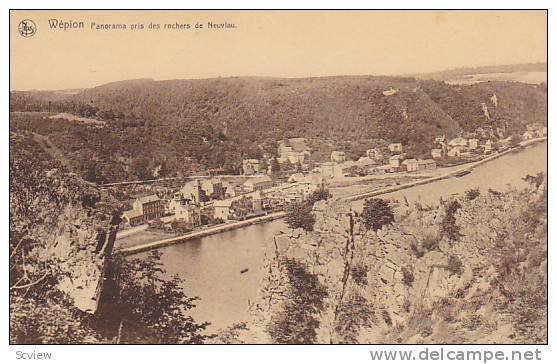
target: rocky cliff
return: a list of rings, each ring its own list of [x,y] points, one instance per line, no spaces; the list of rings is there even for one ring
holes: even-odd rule
[[[69,343],[75,339],[81,342],[91,333],[81,326],[81,318],[96,311],[98,304],[98,294],[102,284],[102,276],[105,263],[105,253],[109,252],[108,239],[116,205],[112,199],[68,171],[29,135],[11,134],[10,139],[10,282],[11,338],[14,343],[28,342],[33,343]]]
[[[246,338],[248,342],[351,343],[523,343],[546,342],[547,276],[547,197],[544,183],[533,184],[529,189],[502,193],[492,191],[483,195],[472,192],[452,201],[441,201],[437,206],[409,205],[394,203],[395,222],[375,232],[365,229],[358,212],[339,202],[319,202],[313,208],[316,221],[313,233],[296,230],[276,237],[267,246],[266,274],[257,300],[252,306],[254,322]]]

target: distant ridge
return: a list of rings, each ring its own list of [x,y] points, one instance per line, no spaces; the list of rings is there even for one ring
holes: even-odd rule
[[[474,74],[506,73],[527,72],[547,72],[547,62],[538,62],[536,63],[528,63],[490,66],[470,67],[465,67],[445,70],[436,72],[407,74],[403,76],[412,77],[419,79],[429,79],[442,81],[455,78],[456,77]]]

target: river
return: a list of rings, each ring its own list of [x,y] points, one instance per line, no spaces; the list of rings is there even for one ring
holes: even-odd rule
[[[177,274],[185,280],[186,294],[199,296],[198,306],[190,312],[197,321],[208,321],[212,323],[208,332],[214,332],[235,323],[248,320],[247,306],[249,300],[255,297],[260,279],[263,275],[261,264],[264,259],[264,248],[267,241],[282,230],[287,229],[282,219],[271,222],[247,227],[185,242],[181,244],[161,248],[163,264],[169,275]],[[547,169],[546,141],[529,147],[524,150],[508,154],[475,168],[471,173],[459,178],[452,178],[383,195],[384,198],[400,199],[405,197],[410,201],[421,201],[427,203],[433,203],[454,193],[461,193],[471,188],[479,187],[483,192],[490,188],[499,191],[503,191],[510,187],[520,187],[526,184],[521,178],[528,174],[535,174]],[[357,201],[352,203],[355,208],[361,208],[362,201]],[[240,272],[247,268],[247,273]]]

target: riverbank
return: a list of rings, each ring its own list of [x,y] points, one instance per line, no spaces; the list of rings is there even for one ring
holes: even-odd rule
[[[199,231],[171,238],[159,240],[134,246],[124,248],[120,249],[116,247],[114,252],[125,255],[131,255],[150,250],[156,249],[194,239],[208,236],[248,226],[271,221],[282,218],[287,214],[284,212],[275,212],[267,215],[232,223],[224,224]]]
[[[288,236],[290,231],[284,218],[236,229],[188,241],[182,244],[173,244],[157,250],[162,253],[161,259],[167,280],[177,275],[185,280],[183,287],[187,295],[200,297],[201,301],[190,313],[197,322],[211,321],[207,333],[214,333],[227,328],[236,323],[250,320],[250,303],[254,304],[262,282],[269,269],[264,264],[265,258],[274,253],[274,249],[269,252],[268,247],[274,236],[284,233]],[[483,195],[490,189],[503,192],[507,188],[523,188],[528,184],[521,179],[527,174],[533,175],[546,170],[546,142],[541,142],[515,153],[511,153],[477,167],[469,174],[460,178],[451,178],[381,196],[383,198],[392,198],[401,201],[405,196],[411,205],[416,201],[433,205],[442,197],[449,197],[454,193],[461,194],[472,188],[479,188]],[[354,211],[358,211],[362,208],[364,199],[349,203]],[[250,269],[246,273],[242,273],[246,268]]]
[[[444,173],[431,177],[417,180],[402,184],[339,198],[340,201],[350,202],[378,196],[394,192],[451,178],[456,178],[463,173],[470,172],[478,166],[503,156],[507,154],[519,151],[527,147],[547,140],[547,138],[538,138],[522,142],[520,145],[492,155],[475,162],[468,163]],[[125,255],[131,255],[154,249],[156,249],[194,239],[217,234],[228,231],[242,228],[248,226],[267,222],[283,218],[287,214],[284,212],[278,212],[255,218],[237,222],[225,224],[175,237],[163,239],[122,248],[115,247],[116,252]]]
[[[503,156],[510,153],[519,151],[527,147],[543,141],[547,141],[547,137],[528,140],[522,142],[517,146],[497,153],[482,159],[478,161],[469,163],[461,166],[460,168],[454,169],[449,172],[432,177],[390,187],[344,197],[339,200],[350,202],[394,192],[417,186],[423,185],[446,179],[459,177],[464,173],[469,173],[478,166]]]

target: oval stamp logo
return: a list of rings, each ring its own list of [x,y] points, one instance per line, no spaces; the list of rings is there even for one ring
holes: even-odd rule
[[[29,37],[33,36],[36,32],[36,25],[34,21],[29,19],[25,19],[20,22],[18,26],[18,30],[21,36],[25,37]]]

